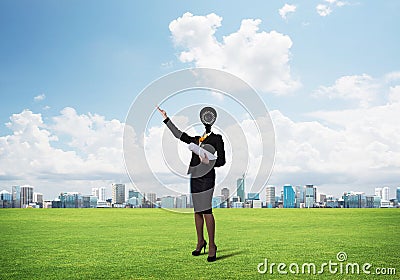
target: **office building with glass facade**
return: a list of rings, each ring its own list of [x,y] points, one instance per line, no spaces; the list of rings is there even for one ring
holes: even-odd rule
[[[187,203],[188,199],[187,195],[181,195],[177,197],[176,198],[176,208],[187,208]]]
[[[12,207],[15,208],[21,208],[21,187],[19,186],[12,186]]]
[[[285,185],[283,188],[283,207],[286,208],[295,208],[295,192],[292,186],[290,185]]]
[[[397,187],[396,191],[396,195],[397,203],[400,204],[400,187]]]
[[[4,190],[0,192],[0,208],[11,208],[12,206],[12,194],[9,192],[5,190]]]
[[[237,179],[237,196],[240,197],[240,201],[243,202],[245,201],[245,181],[244,176],[241,178]]]
[[[275,187],[273,186],[267,186],[266,189],[266,207],[269,208],[275,208]]]
[[[174,208],[175,206],[175,198],[172,196],[165,196],[167,197],[162,197],[161,200],[161,208]]]
[[[313,185],[306,185],[305,190],[305,194],[304,198],[305,206],[306,208],[310,208],[314,207],[316,200],[316,187],[315,189]]]

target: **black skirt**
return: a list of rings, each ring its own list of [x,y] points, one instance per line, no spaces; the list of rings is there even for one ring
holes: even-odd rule
[[[203,176],[205,177],[191,177],[190,182],[190,186],[193,204],[195,213],[208,214],[212,214],[212,199],[214,190],[215,182],[215,177],[209,177]]]

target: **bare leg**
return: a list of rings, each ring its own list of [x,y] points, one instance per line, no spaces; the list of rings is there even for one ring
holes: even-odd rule
[[[203,229],[204,221],[203,214],[198,213],[194,213],[195,222],[197,237],[197,243],[196,250],[200,250],[204,243],[204,238]]]
[[[209,238],[209,251],[208,255],[210,256],[214,256],[216,252],[215,239],[215,222],[213,214],[204,214],[207,229]]]

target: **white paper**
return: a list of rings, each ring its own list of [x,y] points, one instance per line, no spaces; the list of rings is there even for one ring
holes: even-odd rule
[[[208,159],[211,160],[216,160],[217,158],[217,156],[216,156],[198,145],[194,143],[190,143],[188,146],[189,150],[193,152],[198,155],[200,155],[203,159],[205,156],[206,153]]]

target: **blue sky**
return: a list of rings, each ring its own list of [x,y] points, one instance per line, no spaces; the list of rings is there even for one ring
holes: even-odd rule
[[[298,81],[300,86],[284,94],[273,94],[258,88],[269,110],[275,111],[275,117],[283,122],[287,118],[296,125],[316,123],[340,132],[344,123],[335,123],[330,112],[355,114],[361,110],[384,110],[380,106],[388,103],[382,99],[399,81],[395,79],[385,82],[389,73],[398,73],[400,63],[399,58],[398,13],[400,6],[399,1],[242,1],[233,5],[231,1],[41,1],[5,1],[0,1],[0,97],[0,135],[4,139],[13,133],[5,124],[9,122],[12,114],[19,114],[25,109],[40,115],[50,134],[57,136],[59,140],[51,142],[51,146],[79,153],[77,146],[71,145],[72,135],[49,127],[54,126],[54,118],[62,115],[61,111],[67,107],[73,108],[78,116],[98,115],[109,121],[116,119],[123,124],[130,105],[139,92],[153,80],[172,71],[200,65],[202,57],[184,63],[180,58],[181,51],[191,51],[190,47],[174,42],[174,36],[169,27],[170,23],[188,12],[196,16],[204,17],[212,13],[222,18],[221,25],[216,29],[215,38],[221,43],[225,37],[238,31],[243,19],[260,19],[258,32],[276,32],[290,38],[292,45],[288,48],[290,73],[290,79]],[[379,89],[372,93],[374,100],[364,107],[361,96],[347,98],[334,84],[342,77],[359,76],[364,74]],[[399,146],[382,141],[389,158],[400,151]],[[296,9],[282,18],[278,11],[286,4],[294,5]],[[3,174],[2,189],[19,182],[6,179],[12,174]],[[330,13],[322,17],[316,10],[317,5],[324,5],[330,9]],[[43,183],[37,173],[28,184],[51,185],[51,181]],[[393,184],[396,180],[381,180],[370,185],[366,191],[370,193],[373,185]],[[363,182],[344,181],[344,185],[362,188]],[[398,163],[388,159],[386,167],[391,170],[396,169]],[[297,174],[291,183],[302,182],[302,175]],[[8,162],[4,153],[0,157],[0,162]],[[396,178],[396,173],[391,172],[389,178]],[[55,193],[43,187],[42,192]],[[293,178],[290,172],[284,179]],[[346,187],[333,190],[337,193]],[[370,140],[371,145],[380,141]],[[92,184],[96,185],[95,179],[90,179]]]
[[[98,112],[110,118],[123,119],[134,96],[153,80],[166,73],[189,66],[178,62],[168,26],[170,22],[188,11],[197,15],[204,15],[213,12],[223,17],[223,25],[217,32],[218,37],[236,31],[243,18],[258,18],[263,20],[260,28],[267,31],[274,30],[290,36],[294,42],[291,50],[293,72],[300,77],[304,86],[297,96],[306,95],[320,85],[330,83],[342,75],[367,73],[375,77],[396,69],[399,64],[397,51],[399,44],[396,34],[398,3],[394,1],[365,1],[338,8],[326,17],[320,17],[315,10],[315,4],[323,1],[299,1],[297,11],[285,21],[277,13],[285,1],[254,1],[232,5],[227,1],[204,1],[200,4],[195,1],[116,1],[2,1],[0,14],[2,41],[0,48],[1,74],[0,91],[3,99],[0,118],[3,124],[9,116],[26,108],[39,109],[38,104],[32,104],[33,97],[43,93],[46,95],[46,104],[52,108],[51,112],[55,113],[66,106],[72,106],[80,112]],[[269,107],[280,108],[290,115],[302,110],[297,102],[271,98]],[[317,101],[313,104],[302,102],[303,107],[313,109],[320,106],[330,106]],[[173,62],[173,67],[166,69],[161,65]]]

